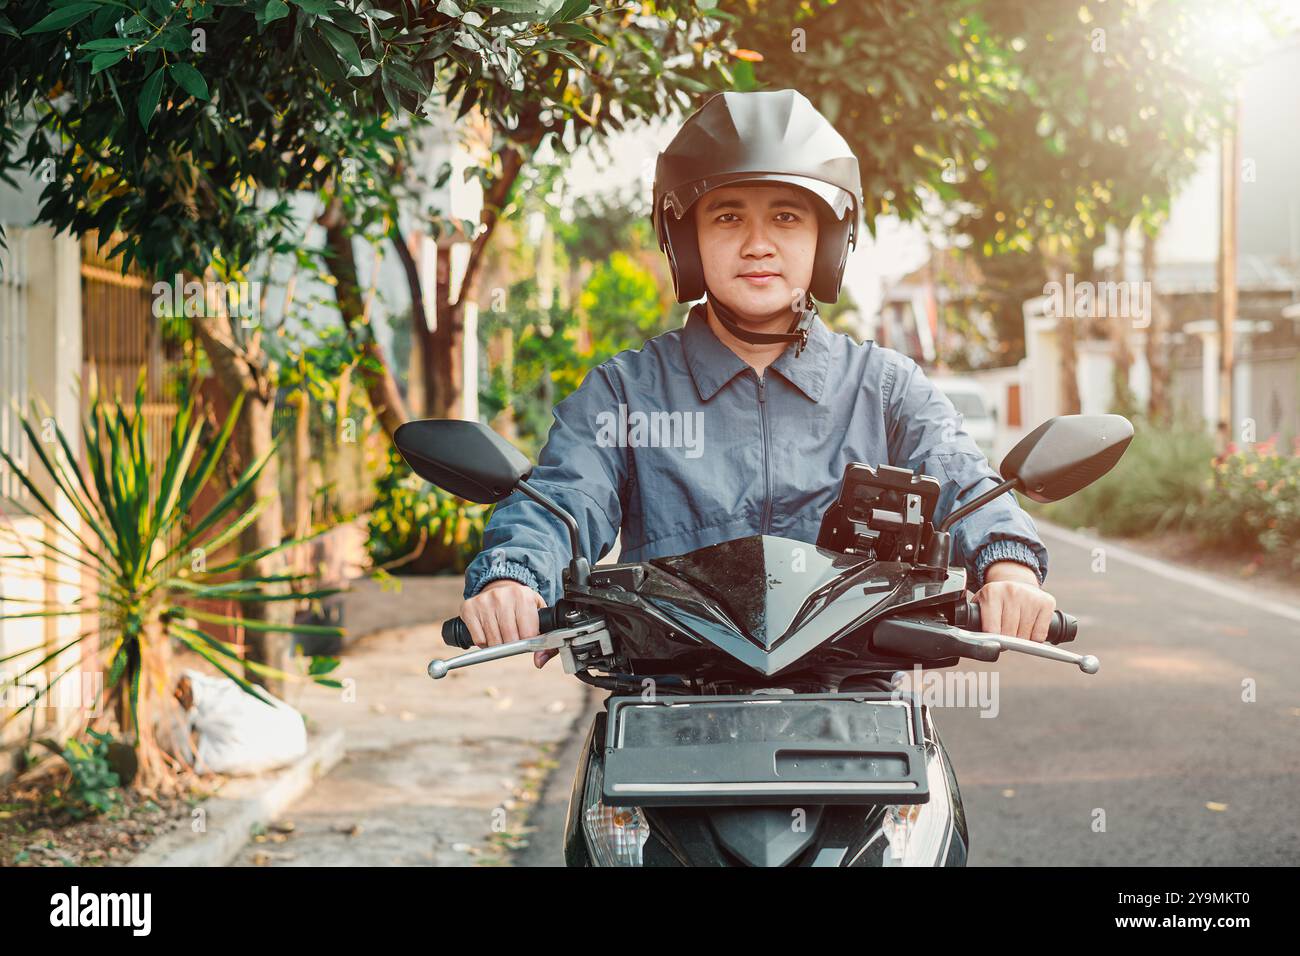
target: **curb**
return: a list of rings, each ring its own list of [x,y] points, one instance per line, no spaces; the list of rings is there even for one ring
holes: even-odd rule
[[[313,784],[341,761],[346,751],[343,730],[335,730],[319,737],[310,743],[306,754],[293,764],[267,775],[232,780],[223,787],[218,796],[211,797],[199,805],[205,812],[206,832],[195,833],[185,826],[165,834],[127,864],[132,867],[220,867],[229,865],[247,844],[254,826],[267,824],[303,795]]]

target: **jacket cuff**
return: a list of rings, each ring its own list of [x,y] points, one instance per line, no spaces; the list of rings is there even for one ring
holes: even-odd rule
[[[1042,569],[1033,550],[1022,542],[1012,539],[1002,539],[991,542],[980,549],[974,562],[975,582],[974,590],[978,591],[983,587],[985,574],[989,566],[998,561],[1013,561],[1027,566],[1034,571],[1040,585],[1044,582]]]
[[[467,585],[465,594],[466,598],[474,596],[485,586],[493,581],[502,579],[515,580],[541,593],[541,589],[534,573],[528,566],[520,562],[511,560],[507,560],[492,563],[472,585]]]

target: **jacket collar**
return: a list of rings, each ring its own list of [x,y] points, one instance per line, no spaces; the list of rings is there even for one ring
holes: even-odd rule
[[[708,401],[737,375],[750,367],[718,338],[708,323],[705,303],[699,303],[689,311],[683,337],[686,361],[701,400]],[[814,402],[819,402],[823,393],[831,353],[830,342],[832,334],[818,316],[814,321],[803,353],[796,358],[793,345],[788,348],[769,366]]]

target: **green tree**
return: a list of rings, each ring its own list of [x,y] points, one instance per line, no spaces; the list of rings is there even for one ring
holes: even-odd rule
[[[499,223],[520,208],[522,176],[546,144],[561,165],[572,149],[672,109],[693,107],[703,95],[731,86],[734,78],[724,65],[722,49],[727,42],[727,16],[717,13],[711,0],[687,0],[669,5],[641,1],[610,9],[594,9],[583,22],[554,26],[556,37],[541,44],[546,53],[521,60],[516,74],[488,70],[451,82],[447,101],[456,103],[461,116],[473,110],[486,121],[491,162],[473,170],[484,190],[484,209],[477,230],[471,237],[460,223],[436,215],[429,227],[435,237],[458,236],[471,244],[459,296],[452,300],[449,282],[439,281],[436,292],[438,322],[432,332],[418,320],[415,325],[425,362],[425,389],[430,415],[453,418],[459,412],[463,375],[461,367],[465,304],[478,300],[489,248]],[[440,262],[439,276],[451,274]],[[439,249],[446,262],[450,250]]]
[[[992,281],[986,301],[1005,335],[1019,337],[1020,303],[1053,276],[1072,269],[1091,277],[1091,258],[1109,223],[1123,229],[1136,218],[1154,230],[1173,195],[1221,126],[1228,90],[1250,51],[1207,41],[1206,25],[1224,21],[1212,0],[1051,0],[1026,4],[989,0],[944,0],[921,6],[898,0],[862,5],[823,0],[759,3],[755,0],[723,0],[722,7],[738,15],[734,40],[759,60],[745,78],[760,87],[798,85],[845,134],[861,161],[868,227],[883,212],[970,237]],[[1233,16],[1253,17],[1263,4],[1247,4]],[[939,221],[936,209],[958,213],[955,224]],[[1076,387],[1066,406],[1078,405]],[[1074,382],[1072,364],[1062,379]]]
[[[993,137],[981,168],[956,176],[956,197],[968,212],[956,228],[972,236],[989,272],[1010,279],[1002,288],[1027,298],[1024,277],[1061,282],[1068,271],[1081,280],[1096,281],[1093,258],[1111,225],[1124,234],[1135,219],[1152,233],[1160,226],[1174,195],[1224,128],[1230,91],[1249,51],[1219,43],[1207,44],[1204,25],[1215,20],[1216,4],[1199,0],[1125,0],[1109,3],[1051,1],[1032,5],[982,4],[982,28],[1011,54],[1006,63],[1011,82],[1001,103],[987,111],[987,126]],[[1058,323],[1062,356],[1062,404],[1067,412],[1080,409],[1074,346],[1078,323],[1064,319]],[[1110,318],[1122,366],[1128,316]],[[1127,368],[1122,368],[1118,392],[1127,392]],[[1237,15],[1248,18],[1258,12],[1247,5]],[[995,260],[1010,256],[1006,269]]]
[[[130,263],[165,277],[183,273],[223,281],[246,278],[260,257],[296,253],[297,234],[289,194],[334,189],[348,181],[347,159],[374,168],[401,117],[419,113],[435,90],[461,102],[462,113],[478,101],[494,106],[504,130],[541,122],[546,99],[532,99],[536,111],[523,119],[512,108],[516,80],[553,84],[557,100],[568,96],[567,66],[592,63],[590,31],[576,22],[592,8],[576,0],[514,0],[492,3],[444,0],[433,6],[409,0],[9,0],[0,9],[0,177],[24,167],[44,181],[38,220],[78,235],[94,230]],[[270,450],[278,373],[265,348],[262,329],[215,310],[191,318],[226,397],[246,396],[233,445],[244,463],[261,460]],[[390,431],[403,416],[397,387],[366,325],[355,280],[336,229],[328,235],[341,315],[366,354],[360,366],[375,411]],[[272,456],[249,491],[251,498],[271,500],[240,540],[246,553],[263,555],[246,573],[274,577],[284,561],[273,549],[283,534],[276,462]],[[282,642],[254,648],[257,659],[273,663],[289,650]],[[248,609],[252,616],[285,615],[268,602]],[[601,107],[570,97],[573,111],[601,113]],[[591,91],[621,76],[617,67]]]
[[[645,340],[665,330],[665,316],[660,307],[660,287],[655,275],[634,260],[626,251],[616,250],[595,271],[582,292],[579,307],[586,317],[592,344],[592,364],[596,364],[627,348],[638,348]]]

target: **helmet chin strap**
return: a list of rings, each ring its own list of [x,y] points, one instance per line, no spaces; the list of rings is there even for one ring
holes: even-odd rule
[[[815,319],[818,315],[816,305],[811,296],[805,292],[799,313],[794,319],[788,331],[784,333],[757,332],[744,328],[739,322],[738,316],[710,292],[706,292],[708,302],[712,305],[714,313],[727,331],[740,340],[756,345],[765,345],[785,343],[795,343],[795,357],[799,356],[806,346]]]

